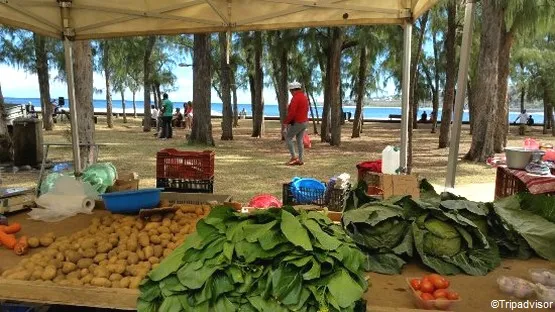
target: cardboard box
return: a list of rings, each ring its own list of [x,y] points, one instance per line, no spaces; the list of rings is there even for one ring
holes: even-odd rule
[[[361,178],[367,183],[369,187],[376,187],[382,190],[384,199],[386,199],[392,196],[403,195],[410,195],[414,198],[420,198],[420,193],[418,179],[417,175],[393,175],[368,172],[363,173]]]
[[[139,184],[140,180],[138,174],[134,172],[130,173],[126,173],[121,175],[118,175],[118,179],[114,182],[114,185],[108,188],[108,192],[116,192],[123,191],[138,190],[139,188]]]

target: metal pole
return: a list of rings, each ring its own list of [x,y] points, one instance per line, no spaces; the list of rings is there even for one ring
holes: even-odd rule
[[[401,130],[401,136],[400,165],[404,173],[407,167],[408,145],[408,122],[410,117],[409,114],[409,104],[410,75],[411,57],[412,23],[407,21],[404,26],[404,49],[402,71],[403,69],[402,78],[402,107]]]
[[[73,67],[73,52],[72,43],[67,37],[64,41],[65,62],[66,74],[67,78],[68,90],[70,113],[70,122],[72,138],[73,157],[74,163],[74,169],[76,177],[80,176],[81,170],[80,150],[79,141],[78,129],[77,122],[77,108],[75,94],[74,76]]]
[[[448,164],[445,185],[445,189],[448,190],[454,188],[455,184],[456,173],[460,140],[461,128],[463,113],[463,106],[466,95],[466,90],[468,75],[468,71],[472,40],[473,25],[475,5],[475,0],[467,0],[465,7],[465,13],[463,35],[460,56],[457,84],[457,90],[455,102],[454,118],[452,127],[449,150]]]
[[[62,22],[64,29],[63,35],[66,76],[68,87],[68,91],[70,114],[70,122],[72,138],[72,145],[75,177],[79,177],[81,174],[80,145],[78,131],[77,120],[78,112],[75,94],[75,87],[73,65],[73,44],[70,39],[74,37],[75,33],[72,27],[72,20],[70,14],[70,9],[72,6],[72,0],[58,0],[58,5],[59,3]]]

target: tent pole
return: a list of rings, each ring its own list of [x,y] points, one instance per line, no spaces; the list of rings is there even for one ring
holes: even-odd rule
[[[466,90],[468,78],[469,62],[471,50],[475,4],[475,0],[466,0],[465,13],[463,34],[459,65],[457,84],[457,89],[455,103],[454,117],[451,134],[449,151],[448,164],[445,185],[445,190],[453,189],[455,185],[457,164],[458,158],[463,110],[466,94]]]
[[[410,73],[411,59],[412,23],[407,20],[404,25],[404,48],[402,74],[402,104],[401,135],[400,165],[403,172],[406,172],[407,167],[408,145],[408,131],[409,105]]]
[[[78,112],[75,93],[75,87],[73,61],[73,39],[75,35],[75,31],[72,27],[72,22],[70,10],[72,6],[73,0],[58,0],[62,20],[62,24],[64,28],[63,37],[65,64],[66,76],[68,87],[68,91],[70,114],[70,123],[72,138],[72,145],[75,177],[79,177],[81,174],[80,144],[78,131],[77,120]]]
[[[69,39],[65,38],[64,41],[65,63],[66,73],[67,78],[68,90],[70,113],[70,122],[72,138],[73,157],[74,163],[74,169],[76,177],[80,176],[81,170],[80,151],[78,130],[77,121],[77,111],[75,93],[74,75],[73,68],[73,50],[72,43]]]

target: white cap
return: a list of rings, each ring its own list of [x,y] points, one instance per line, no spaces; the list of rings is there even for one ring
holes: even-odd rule
[[[301,89],[301,87],[302,87],[300,83],[296,81],[292,81],[294,82],[289,83],[288,88],[290,90],[297,89]]]

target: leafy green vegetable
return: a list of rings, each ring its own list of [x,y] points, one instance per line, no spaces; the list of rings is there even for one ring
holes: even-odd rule
[[[262,311],[303,311],[307,312],[328,311],[365,311],[361,298],[368,286],[364,274],[365,256],[341,229],[320,213],[297,212],[290,208],[263,210],[250,215],[236,214],[231,208],[219,207],[213,209],[212,213],[197,223],[197,233],[192,235],[155,269],[149,275],[140,286],[141,293],[138,302],[138,311],[178,312],[239,311],[255,312]]]
[[[515,195],[510,197],[505,198],[493,203],[495,213],[499,218],[508,228],[510,232],[516,233],[521,236],[534,251],[541,257],[553,261],[555,260],[555,248],[553,244],[555,241],[555,224],[542,216],[534,213],[529,206],[527,210],[521,209],[521,203],[519,200],[519,195]],[[525,205],[539,200],[531,200],[531,197],[525,198],[524,201]]]

